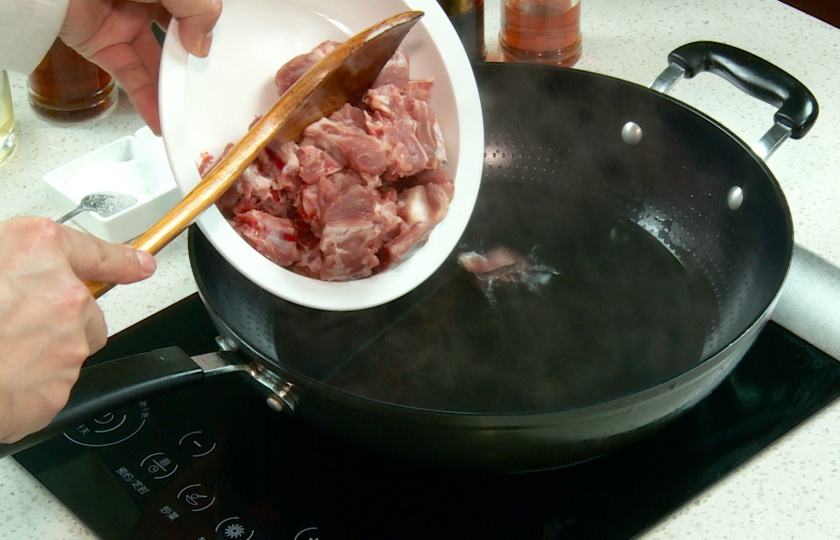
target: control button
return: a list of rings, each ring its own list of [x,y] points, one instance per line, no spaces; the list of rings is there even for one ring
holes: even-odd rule
[[[137,434],[144,426],[149,416],[149,410],[147,402],[143,401],[135,406],[123,408],[117,411],[108,412],[79,425],[74,429],[64,432],[64,437],[76,444],[87,447],[103,447],[115,445],[121,443]]]
[[[173,474],[178,470],[178,465],[173,463],[163,452],[158,452],[148,455],[141,461],[140,466],[150,473],[154,479],[159,480],[167,478]]]
[[[211,453],[216,447],[216,443],[208,439],[206,435],[201,431],[194,431],[184,435],[179,441],[179,445],[189,453],[193,458],[203,457]]]
[[[221,533],[223,538],[227,540],[249,540],[254,536],[255,532],[245,526],[240,522],[239,517],[231,517],[221,521],[216,527],[214,531],[218,534]]]
[[[295,535],[294,540],[319,540],[318,530],[317,527],[310,527],[300,531]]]
[[[178,494],[176,498],[180,501],[184,501],[189,507],[191,512],[199,512],[209,509],[215,502],[216,498],[212,494],[208,494],[200,483],[185,486]]]
[[[175,511],[172,507],[168,506],[163,506],[165,507],[160,508],[159,512],[167,519],[172,522],[173,522],[180,518],[180,516],[177,511]]]

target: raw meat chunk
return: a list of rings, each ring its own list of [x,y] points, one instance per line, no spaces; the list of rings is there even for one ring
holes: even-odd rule
[[[532,250],[530,255],[526,257],[517,251],[505,246],[498,246],[483,253],[476,251],[462,252],[458,254],[458,261],[462,268],[473,275],[478,286],[490,301],[494,301],[494,291],[496,287],[505,284],[525,284],[530,290],[535,291],[540,287],[548,284],[552,277],[559,274],[558,270],[536,261],[536,247]]]
[[[251,210],[235,216],[232,221],[233,228],[255,247],[262,254],[279,265],[287,266],[297,261],[301,257],[296,247],[297,233],[290,220],[273,216],[259,210]]]

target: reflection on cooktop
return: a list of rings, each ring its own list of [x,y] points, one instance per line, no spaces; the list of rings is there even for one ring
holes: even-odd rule
[[[566,469],[526,474],[470,474],[422,468],[349,447],[290,418],[271,412],[247,383],[236,376],[219,376],[200,385],[104,413],[83,427],[107,429],[123,416],[129,422],[145,413],[145,424],[136,434],[114,445],[78,445],[79,432],[70,432],[14,457],[102,538],[271,539],[317,538],[374,539],[480,538],[485,539],[626,538],[642,532],[840,395],[840,364],[771,322],[734,372],[711,396],[656,434],[611,455]],[[177,343],[192,355],[213,350],[215,331],[196,295],[115,336],[94,362]]]

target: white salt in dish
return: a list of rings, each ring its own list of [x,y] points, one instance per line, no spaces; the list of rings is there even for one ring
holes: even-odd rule
[[[103,217],[93,212],[85,212],[74,217],[73,222],[92,234],[108,241],[122,243],[129,241],[147,230],[178,202],[180,195],[167,162],[162,152],[162,145],[148,128],[142,128],[133,136],[123,137],[51,171],[43,177],[50,190],[51,198],[57,208],[57,215],[72,210],[86,194],[98,192],[115,192],[130,195],[137,199],[136,204],[109,217]]]

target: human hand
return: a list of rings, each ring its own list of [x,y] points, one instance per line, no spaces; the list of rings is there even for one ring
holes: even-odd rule
[[[71,0],[59,37],[70,47],[114,76],[125,89],[138,112],[155,134],[160,134],[160,125],[158,103],[158,82],[161,48],[151,29],[153,22],[166,29],[171,16],[179,20],[179,36],[187,51],[199,57],[205,57],[209,51],[212,38],[212,30],[222,10],[221,0]]]
[[[83,281],[94,280],[115,283],[130,283],[144,279],[154,273],[155,263],[151,255],[123,245],[111,244],[92,236],[41,218],[14,218],[0,223],[0,442],[11,443],[45,427],[65,405],[85,359],[103,347],[107,339],[107,330],[103,314]]]

